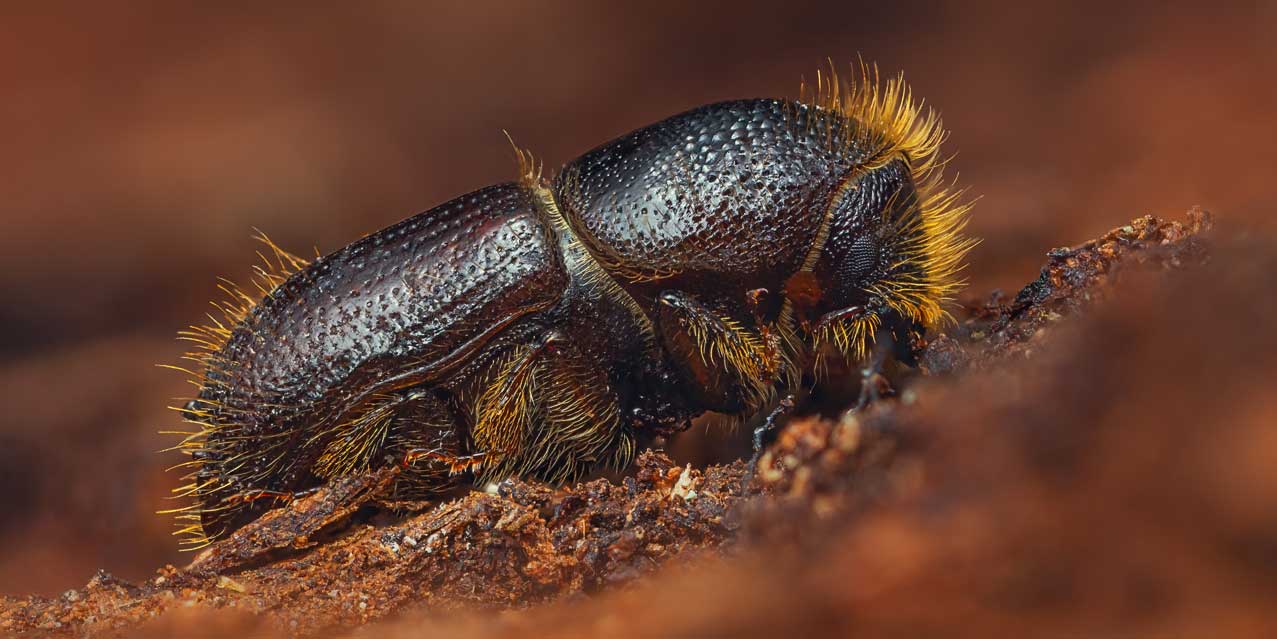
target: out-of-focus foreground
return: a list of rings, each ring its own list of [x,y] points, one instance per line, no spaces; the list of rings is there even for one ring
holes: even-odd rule
[[[327,250],[462,192],[513,176],[513,162],[500,128],[555,165],[608,138],[683,109],[722,98],[796,94],[798,75],[862,54],[890,73],[903,69],[918,93],[943,110],[963,182],[983,196],[971,231],[985,240],[972,256],[973,291],[1015,287],[1031,278],[1047,248],[1094,235],[1137,212],[1176,213],[1192,203],[1209,205],[1226,229],[1273,230],[1277,54],[1271,46],[1277,4],[1265,1],[1217,7],[1170,3],[1136,9],[1107,3],[796,3],[642,3],[641,9],[594,2],[527,4],[473,2],[453,7],[397,3],[245,11],[154,2],[6,8],[0,23],[0,296],[0,593],[62,593],[99,568],[138,581],[166,562],[183,563],[169,536],[170,520],[152,515],[175,480],[161,469],[177,460],[152,453],[170,442],[154,433],[178,425],[164,405],[191,389],[153,363],[178,361],[177,329],[200,319],[221,275],[244,281],[252,261],[251,228],[261,227],[287,248]],[[1212,269],[1183,276],[1184,283],[1141,289],[1079,328],[1074,346],[1026,365],[1037,369],[971,378],[921,407],[953,458],[933,451],[923,483],[951,481],[995,510],[948,519],[950,492],[921,491],[847,532],[832,533],[796,559],[777,563],[774,591],[745,564],[716,566],[590,605],[664,608],[663,623],[693,623],[729,608],[777,613],[749,625],[838,621],[850,600],[860,621],[981,615],[964,597],[985,596],[1039,614],[1090,584],[1087,566],[1132,567],[1123,580],[1083,592],[1115,614],[1236,605],[1238,624],[1249,600],[1273,589],[1270,504],[1273,407],[1262,389],[1271,382],[1272,246],[1225,243]],[[1000,580],[981,591],[962,579],[978,567]],[[554,607],[509,623],[557,623]],[[856,573],[800,569],[856,565]],[[698,612],[672,603],[692,598],[704,604]]]

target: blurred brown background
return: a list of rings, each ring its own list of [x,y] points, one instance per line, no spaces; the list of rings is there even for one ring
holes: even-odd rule
[[[917,93],[944,112],[962,181],[982,196],[972,228],[985,242],[972,254],[973,295],[994,287],[1014,288],[1032,278],[1046,249],[1082,240],[1146,212],[1176,216],[1195,203],[1214,211],[1226,226],[1273,227],[1277,132],[1277,3],[953,2],[646,2],[625,6],[604,2],[521,3],[472,1],[446,7],[417,2],[350,3],[341,7],[245,9],[144,1],[0,9],[0,484],[0,593],[56,592],[84,583],[97,567],[136,580],[163,562],[179,562],[166,519],[152,515],[175,480],[161,471],[176,458],[153,453],[171,441],[154,432],[179,425],[165,405],[189,391],[181,376],[153,365],[175,362],[182,349],[172,333],[201,317],[221,275],[243,281],[254,259],[253,226],[297,252],[325,251],[468,190],[513,177],[515,167],[501,128],[553,166],[628,130],[698,104],[735,97],[795,96],[800,75],[810,77],[825,61],[874,60],[887,72],[904,71]]]

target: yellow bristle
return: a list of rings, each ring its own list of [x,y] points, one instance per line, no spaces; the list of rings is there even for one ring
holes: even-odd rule
[[[282,249],[260,230],[255,229],[254,239],[265,245],[268,250],[257,252],[262,264],[253,266],[252,288],[256,289],[256,294],[251,294],[229,279],[219,278],[218,288],[226,295],[225,299],[211,302],[217,313],[207,313],[208,324],[192,326],[178,333],[178,339],[192,344],[192,349],[180,358],[195,365],[195,369],[162,363],[160,367],[178,371],[188,376],[188,381],[201,390],[210,384],[208,371],[224,368],[228,362],[220,355],[236,328],[260,301],[271,294],[290,277],[307,266],[309,262]],[[183,420],[198,427],[198,431],[161,431],[165,434],[180,437],[180,441],[161,452],[180,452],[188,455],[206,449],[207,438],[216,431],[229,441],[239,427],[236,421],[236,411],[213,400],[205,399],[198,408],[168,407],[182,415]],[[200,520],[200,514],[220,510],[201,506],[200,497],[225,488],[225,484],[216,479],[194,482],[195,472],[190,472],[182,479],[189,482],[172,490],[172,499],[196,500],[186,506],[159,511],[159,514],[175,514],[180,528],[173,534],[187,538],[180,541],[189,551],[204,547],[215,541],[205,535]],[[204,462],[191,459],[171,466],[168,470],[200,468]],[[222,467],[221,474],[234,473],[233,467]]]
[[[538,187],[542,181],[544,164],[536,159],[532,153],[519,147],[515,142],[508,131],[502,130],[512,148],[515,155],[518,167],[519,183],[527,187]]]
[[[816,112],[808,119],[808,126],[823,129],[830,147],[854,151],[858,159],[857,171],[869,171],[901,158],[908,164],[917,195],[916,213],[894,223],[895,251],[899,258],[885,278],[869,287],[866,292],[882,299],[887,306],[904,317],[933,328],[951,319],[943,307],[966,284],[960,277],[966,255],[979,241],[962,235],[973,203],[964,200],[965,192],[943,178],[943,170],[949,159],[941,157],[940,149],[947,136],[940,116],[920,100],[914,101],[912,91],[899,74],[882,82],[877,67],[861,62],[851,68],[850,80],[842,80],[831,62],[827,72],[817,72],[815,87],[800,85],[801,101]],[[833,325],[815,338],[818,343],[831,344],[848,356],[859,359],[867,356],[877,326],[862,318],[851,325]],[[886,206],[883,214],[897,207]]]

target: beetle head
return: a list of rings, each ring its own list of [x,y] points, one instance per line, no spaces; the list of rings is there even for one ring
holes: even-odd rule
[[[918,183],[919,174],[905,157],[897,157],[870,168],[853,171],[833,197],[826,215],[828,232],[808,273],[792,277],[785,288],[817,351],[829,343],[846,356],[859,359],[865,357],[880,327],[908,327],[926,330],[949,319],[943,305],[962,284],[958,276],[963,257],[975,243],[960,235],[969,206],[955,204],[958,196],[927,182]],[[855,307],[862,309],[860,313],[837,313]]]
[[[949,318],[942,305],[963,285],[958,275],[965,255],[976,243],[961,235],[970,205],[961,202],[962,192],[943,182],[940,146],[947,135],[937,114],[915,99],[900,75],[882,82],[876,67],[862,62],[843,80],[831,63],[827,73],[818,73],[814,86],[803,86],[799,119],[847,169],[823,212],[821,228],[801,270],[786,282],[785,292],[800,326],[821,326],[808,334],[810,345],[817,352],[830,343],[846,356],[864,357],[883,323],[930,328]],[[838,321],[817,321],[853,306],[867,312],[837,313]]]

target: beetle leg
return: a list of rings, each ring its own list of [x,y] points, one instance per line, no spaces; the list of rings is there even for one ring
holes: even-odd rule
[[[233,500],[247,503],[264,499],[282,500],[285,504],[289,502],[293,499],[292,493],[262,489],[264,490],[251,490],[242,492],[232,496]]]
[[[544,358],[557,349],[564,339],[558,331],[550,331],[537,342],[516,347],[499,362],[479,393],[474,410],[474,425],[471,433],[476,449],[495,458],[516,452],[531,432],[536,410],[535,389],[538,369]]]
[[[754,456],[751,460],[750,467],[754,465],[765,444],[766,439],[780,429],[782,422],[795,408],[796,402],[794,394],[788,394],[779,401],[777,405],[762,424],[754,429],[752,442]]]
[[[418,460],[425,459],[440,462],[447,466],[450,474],[457,474],[470,470],[477,470],[482,467],[483,462],[487,457],[487,453],[479,453],[461,456],[452,455],[433,449],[411,449],[406,452],[401,464],[406,468],[412,467]]]
[[[629,429],[622,426],[618,400],[606,369],[587,353],[581,352],[559,331],[549,331],[533,344],[523,345],[506,354],[479,383],[473,407],[472,459],[458,458],[455,463],[474,471],[478,484],[501,480],[510,476],[534,477],[555,482],[566,481],[599,464],[626,465],[633,456],[635,445]]]
[[[812,333],[819,333],[823,331],[828,330],[837,323],[845,321],[853,321],[859,319],[867,313],[866,309],[862,306],[857,305],[833,311],[822,315],[811,327]]]
[[[759,333],[764,343],[773,350],[769,355],[776,360],[780,360],[779,346],[781,337],[785,330],[783,326],[778,327],[777,323],[769,320],[776,311],[775,307],[777,298],[773,296],[767,288],[759,288],[746,291],[746,302]],[[780,367],[782,362],[777,361],[775,366]]]
[[[746,466],[750,471],[742,480],[741,492],[747,494],[754,475],[757,471],[757,465],[769,437],[773,437],[783,426],[783,421],[791,414],[797,403],[795,395],[791,393],[782,398],[768,415],[764,422],[754,429],[752,442],[753,446],[753,452]]]
[[[476,478],[481,482],[496,481],[512,475],[533,476],[552,481],[564,481],[599,463],[626,464],[633,453],[626,430],[622,428],[617,397],[612,389],[608,373],[594,358],[577,350],[561,332],[553,330],[542,335],[537,342],[516,348],[497,363],[478,389],[471,435],[474,452],[487,455]]]
[[[390,496],[399,500],[417,500],[428,499],[452,488],[457,484],[456,474],[468,468],[456,468],[466,453],[462,446],[463,420],[443,397],[428,392],[418,393],[417,401],[407,402],[396,411],[385,438],[383,459],[392,464],[398,464],[402,471],[397,477]]]
[[[872,298],[868,304],[853,306],[826,313],[808,327],[817,344],[834,343],[844,354],[856,357],[867,357],[861,372],[862,379],[858,399],[854,410],[862,410],[877,399],[893,392],[888,381],[882,373],[887,357],[895,350],[897,345],[892,325],[898,319],[894,314],[884,311],[879,300]]]
[[[874,344],[871,356],[865,366],[861,371],[862,379],[858,400],[854,410],[862,411],[869,405],[884,396],[894,394],[890,384],[882,373],[887,357],[895,348],[895,342],[892,332],[882,327],[875,337]]]
[[[632,442],[626,444],[625,430],[621,426],[618,400],[610,386],[607,373],[593,360],[574,350],[564,350],[548,361],[541,377],[538,390],[538,427],[534,437],[529,439],[525,453],[530,474],[559,483],[574,478],[594,464],[609,463],[615,466],[626,466],[634,453]],[[618,448],[614,443],[625,444]]]
[[[289,492],[261,489],[254,489],[242,491],[226,497],[225,501],[241,503],[249,503],[265,499],[272,499],[285,505],[297,499],[317,492],[318,486],[299,491]]]
[[[689,295],[680,291],[665,291],[658,296],[661,330],[668,349],[677,356],[710,410],[733,413],[745,412],[764,404],[785,364],[778,337],[771,334],[760,335],[731,319],[720,316]]]
[[[879,298],[871,298],[866,304],[847,307],[826,313],[806,328],[812,338],[814,347],[816,367],[818,371],[823,367],[824,346],[832,345],[846,358],[857,361],[874,356],[874,344],[883,333],[881,329],[890,317]]]

